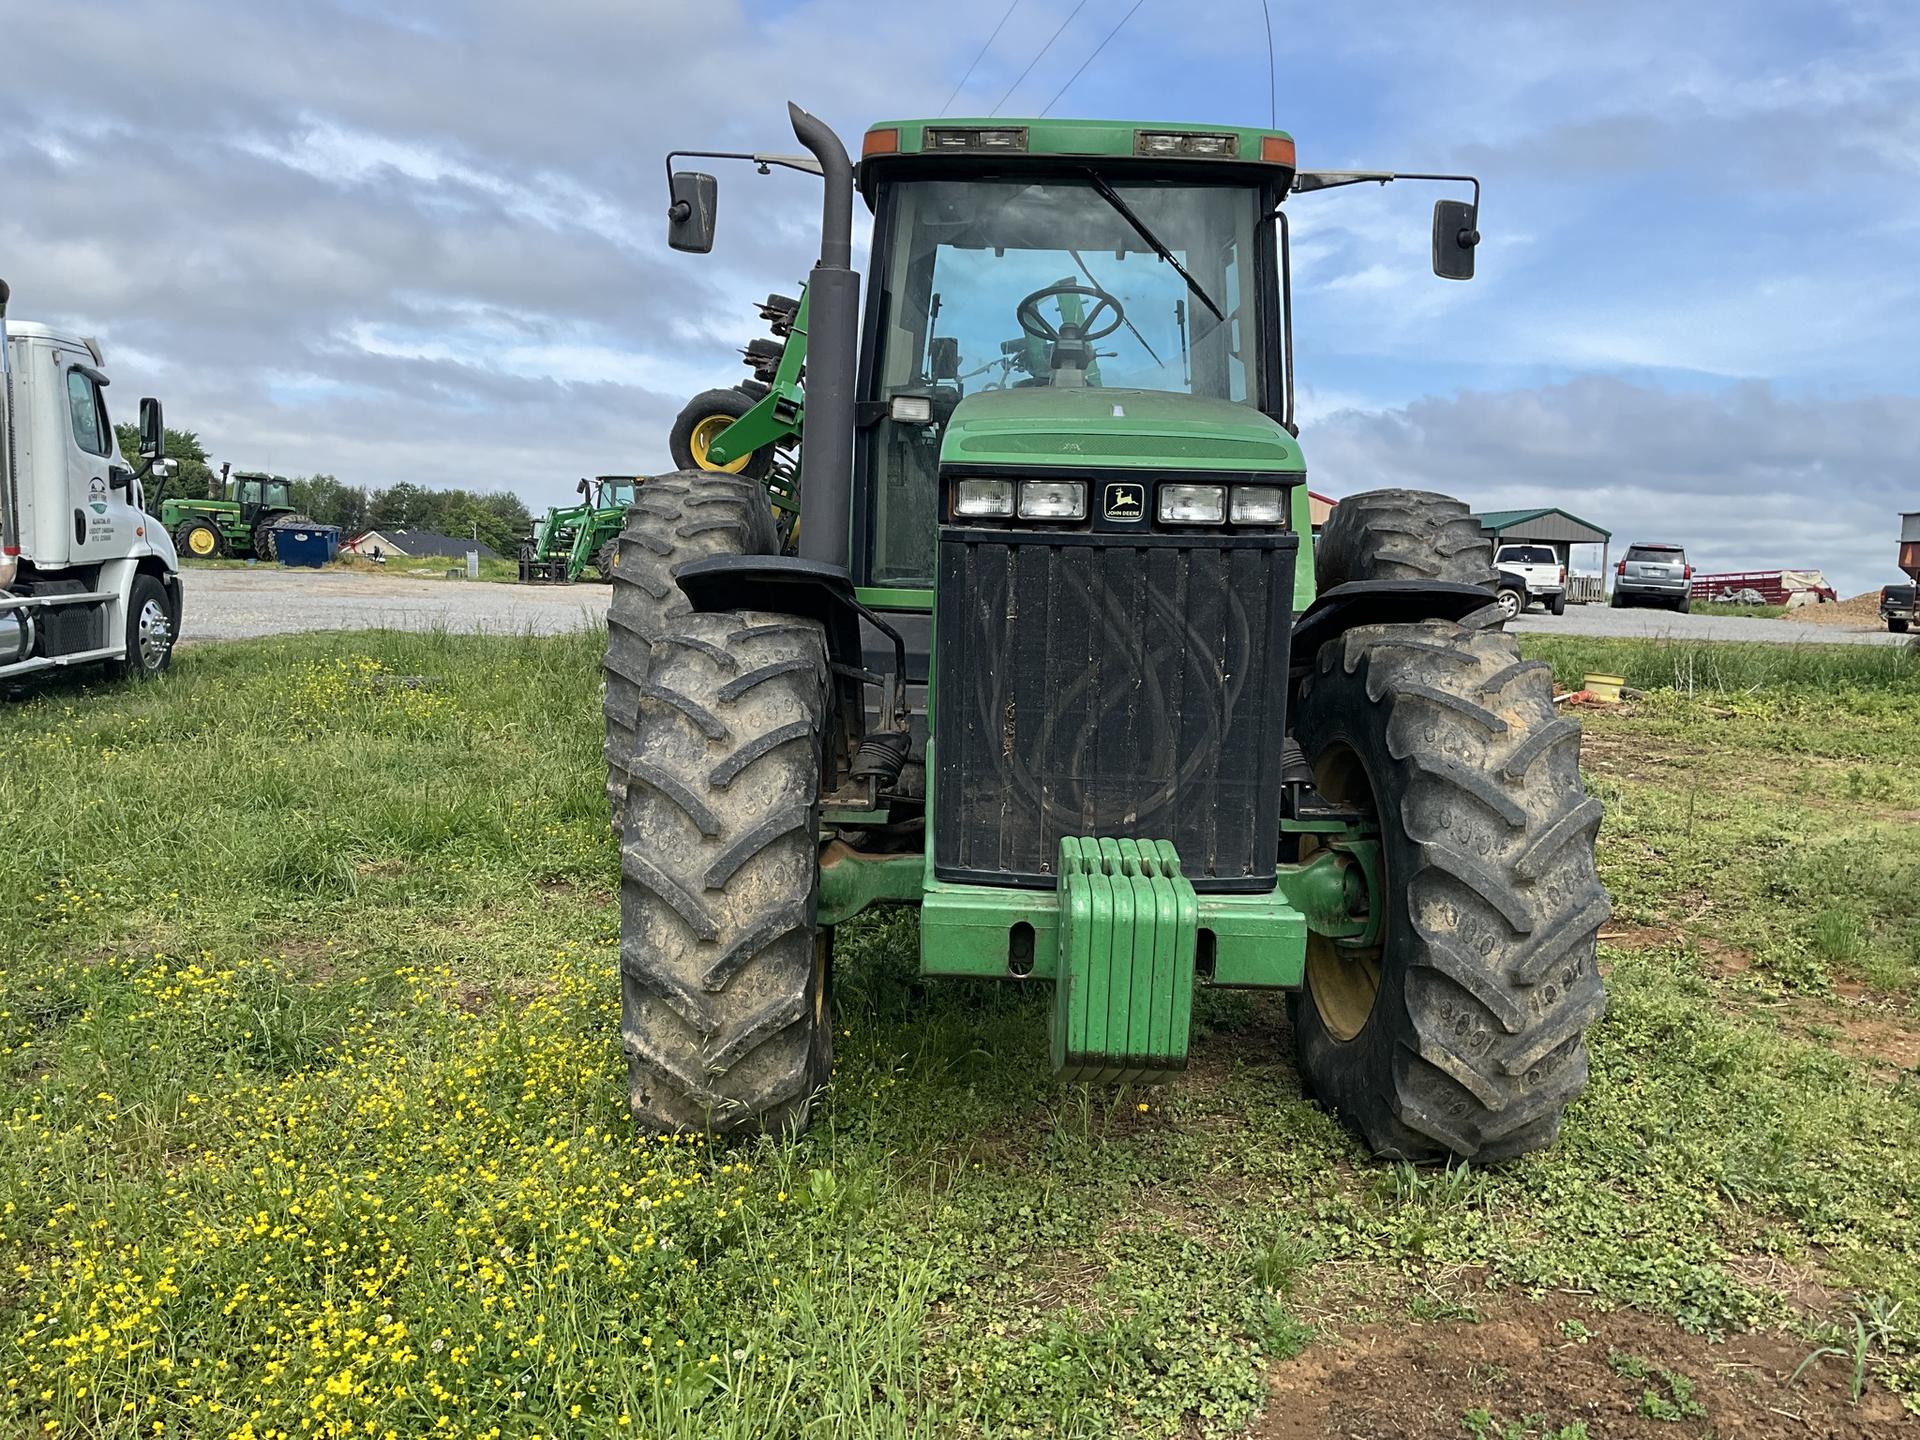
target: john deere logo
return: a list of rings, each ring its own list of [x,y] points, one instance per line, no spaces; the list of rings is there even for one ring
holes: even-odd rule
[[[1130,482],[1106,483],[1103,493],[1103,513],[1106,519],[1113,521],[1137,521],[1144,518],[1145,508],[1145,489],[1142,484]]]

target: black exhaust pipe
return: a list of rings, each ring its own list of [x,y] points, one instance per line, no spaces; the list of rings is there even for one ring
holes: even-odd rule
[[[809,280],[809,320],[806,361],[806,407],[802,433],[799,549],[801,557],[847,569],[849,557],[855,385],[859,311],[859,276],[851,268],[853,167],[844,145],[826,124],[790,102],[790,118],[798,140],[820,163],[824,183],[821,252]]]

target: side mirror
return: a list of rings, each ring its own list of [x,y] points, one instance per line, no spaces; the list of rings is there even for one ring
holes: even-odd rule
[[[930,344],[930,378],[936,381],[958,381],[961,360],[959,341],[952,337],[934,337]]]
[[[578,483],[576,487],[577,493],[583,497],[589,494],[589,481],[583,477]]]
[[[1434,274],[1441,278],[1464,280],[1473,279],[1475,267],[1475,249],[1480,239],[1475,208],[1467,202],[1455,200],[1440,200],[1434,204],[1432,246],[1432,265]]]
[[[164,458],[165,432],[162,404],[158,399],[147,397],[140,400],[140,438],[139,459],[150,463]]]
[[[677,172],[671,175],[668,240],[670,248],[691,253],[708,253],[712,249],[716,222],[717,182],[712,175],[699,172]]]

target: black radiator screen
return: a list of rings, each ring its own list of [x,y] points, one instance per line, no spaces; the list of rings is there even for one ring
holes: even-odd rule
[[[935,643],[935,870],[944,879],[1052,886],[1060,838],[1073,835],[1171,839],[1187,876],[1199,889],[1269,888],[1275,871],[1295,536],[1021,534],[976,530],[943,530],[940,540]]]

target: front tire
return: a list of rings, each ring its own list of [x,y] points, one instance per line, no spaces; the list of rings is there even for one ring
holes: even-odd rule
[[[622,831],[622,1038],[629,1065],[631,1111],[645,1132],[798,1131],[831,1071],[830,934],[817,932],[818,810],[831,673],[819,624],[779,614],[726,612],[683,615],[654,641],[652,669],[640,692]]]
[[[108,664],[109,673],[116,679],[150,680],[165,672],[170,666],[172,652],[177,639],[178,613],[160,580],[152,574],[136,574],[129,596],[123,658]]]
[[[1324,645],[1302,689],[1294,725],[1324,794],[1371,811],[1380,823],[1386,916],[1379,944],[1370,952],[1341,951],[1322,937],[1309,942],[1307,985],[1292,1000],[1300,1068],[1312,1092],[1356,1129],[1377,1155],[1414,1161],[1506,1159],[1549,1144],[1589,1075],[1584,1033],[1604,1012],[1605,998],[1595,959],[1595,936],[1611,909],[1593,862],[1601,803],[1583,794],[1578,771],[1579,725],[1553,709],[1549,666],[1521,660],[1513,638],[1471,623],[1423,622],[1358,628]]]
[[[177,553],[182,556],[205,560],[225,557],[227,549],[224,538],[211,522],[203,520],[185,522],[176,531],[173,537]]]
[[[708,461],[707,448],[719,434],[753,407],[757,400],[735,388],[718,388],[698,394],[683,407],[670,430],[669,445],[676,468],[683,471],[699,470],[738,475],[761,481],[771,472],[772,446],[764,447],[723,467]]]

